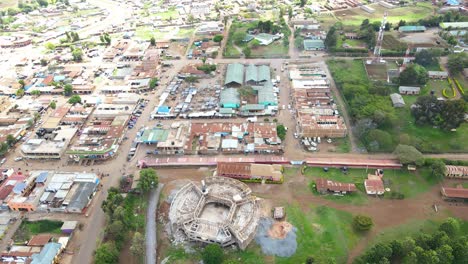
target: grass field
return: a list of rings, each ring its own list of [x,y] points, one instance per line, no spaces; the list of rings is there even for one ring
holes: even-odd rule
[[[60,229],[64,222],[59,221],[43,220],[31,222],[27,221],[23,221],[13,237],[13,241],[18,242],[23,242],[29,240],[33,236],[39,234],[46,233],[57,234],[61,234],[61,229]]]
[[[368,74],[368,77],[373,80],[377,80],[386,81],[387,79],[387,68],[386,64],[365,64],[366,69]]]
[[[345,26],[357,26],[361,24],[364,19],[369,19],[371,23],[375,21],[381,21],[385,11],[388,12],[388,16],[387,21],[394,24],[398,23],[400,20],[404,20],[408,22],[417,21],[433,14],[433,8],[430,3],[417,3],[417,6],[412,6],[400,7],[392,9],[387,9],[377,4],[368,5],[376,10],[374,13],[370,14],[359,8],[356,8],[335,12],[335,17],[326,15],[318,17],[319,21],[325,24],[326,28],[337,22],[341,22]]]
[[[339,168],[330,168],[328,172],[326,172],[321,168],[308,167],[304,170],[304,174],[310,181],[310,185],[311,191],[317,194],[313,184],[314,179],[321,178],[325,178],[336,181],[355,184],[358,190],[357,192],[351,195],[340,196],[330,195],[322,195],[326,199],[338,202],[359,205],[366,204],[368,201],[368,197],[365,193],[364,185],[363,184],[368,174],[373,174],[375,169],[348,169],[348,173],[344,174]],[[407,198],[411,198],[428,191],[433,186],[437,183],[437,179],[431,177],[431,172],[426,169],[421,169],[414,173],[409,172],[405,169],[399,170],[385,170],[383,179],[384,179],[385,186],[396,192],[402,193]],[[390,196],[384,196],[388,198]]]
[[[353,48],[364,48],[366,47],[366,43],[364,41],[356,39],[347,39],[343,40],[343,36],[340,35],[337,39],[337,42],[336,47],[338,48],[342,48],[344,44],[347,44]]]
[[[13,7],[17,7],[18,0],[4,0],[0,1],[0,9]]]
[[[386,131],[392,136],[392,141],[395,148],[400,142],[403,144],[411,144],[417,147],[420,151],[428,153],[459,152],[468,152],[468,124],[464,123],[455,131],[446,131],[426,125],[422,126],[416,125],[410,109],[412,103],[416,102],[417,96],[404,96],[406,107],[395,109],[397,117],[392,126],[383,128]],[[329,67],[337,84],[358,84],[362,86],[370,87],[371,83],[368,78],[362,60],[345,60],[341,61],[328,61]],[[430,81],[421,91],[421,95],[428,94],[432,88],[437,91],[449,86],[447,81]],[[347,91],[342,91],[346,98]],[[384,100],[391,100],[387,95]],[[402,138],[407,138],[410,140],[402,140]],[[464,81],[459,84],[465,85]]]
[[[288,53],[288,47],[283,45],[281,40],[278,40],[274,42],[267,46],[260,46],[256,48],[252,48],[252,56],[254,57],[256,56],[261,57],[259,56],[265,57],[283,55],[287,55]]]
[[[382,49],[395,50],[406,50],[408,45],[405,43],[398,40],[394,35],[395,34],[387,33],[384,36],[382,43]]]
[[[179,13],[174,9],[175,10],[169,10],[165,12],[156,13],[152,16],[159,17],[163,20],[177,19],[179,17]]]
[[[304,263],[307,257],[312,256],[317,263],[345,263],[349,250],[359,241],[359,235],[355,233],[352,227],[352,214],[327,207],[312,207],[308,210],[302,210],[298,205],[290,205],[286,208],[287,220],[297,228],[297,242],[298,246],[295,254],[288,258],[282,258],[276,257],[274,263],[281,264],[291,264]]]

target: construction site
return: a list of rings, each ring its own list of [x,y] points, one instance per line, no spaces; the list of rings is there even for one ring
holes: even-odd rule
[[[255,236],[257,227],[259,223],[261,215],[261,200],[251,194],[251,190],[246,184],[234,179],[222,177],[207,177],[198,184],[190,182],[184,186],[177,192],[172,201],[169,212],[169,218],[171,230],[175,240],[186,240],[211,244],[216,243],[224,247],[233,245],[237,245],[240,249],[244,250]]]

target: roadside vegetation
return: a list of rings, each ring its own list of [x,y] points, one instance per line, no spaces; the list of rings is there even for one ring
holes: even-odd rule
[[[116,188],[111,187],[108,191],[108,196],[101,206],[107,217],[107,223],[104,232],[104,239],[96,250],[95,257],[95,263],[104,264],[118,263],[120,254],[123,249],[128,246],[136,263],[143,263],[144,258],[145,244],[144,236],[145,228],[145,220],[147,201],[147,192],[151,189],[156,188],[158,184],[158,178],[156,172],[152,169],[144,169],[140,171],[140,176],[137,187],[133,192],[124,195]]]

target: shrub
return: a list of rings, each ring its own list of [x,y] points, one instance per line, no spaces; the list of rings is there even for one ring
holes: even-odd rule
[[[353,219],[353,227],[358,231],[367,231],[371,229],[373,225],[373,222],[371,218],[367,216],[361,215],[356,215]]]

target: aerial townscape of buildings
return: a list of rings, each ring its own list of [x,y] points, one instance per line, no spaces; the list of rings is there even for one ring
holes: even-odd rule
[[[461,0],[410,1],[310,0],[197,0],[190,1],[106,0],[6,0],[0,2],[0,263],[220,263],[462,263],[466,262],[468,223],[468,33],[468,2]],[[438,243],[422,243],[429,238]],[[399,251],[401,245],[413,245]]]

